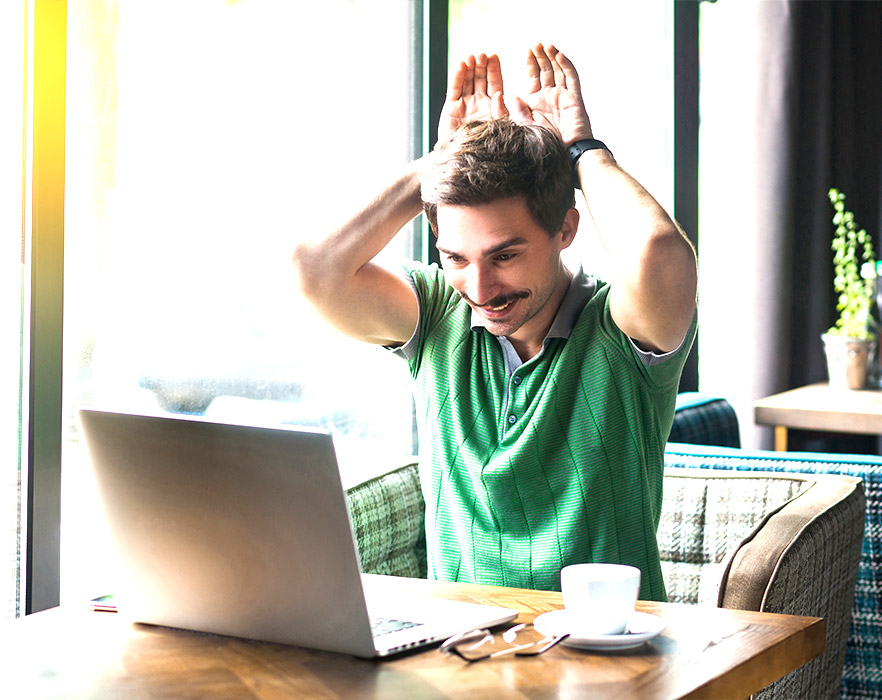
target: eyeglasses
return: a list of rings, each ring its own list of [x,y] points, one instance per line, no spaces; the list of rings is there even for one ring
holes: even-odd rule
[[[473,630],[453,636],[444,642],[439,649],[441,652],[453,654],[470,663],[511,654],[518,656],[536,656],[550,649],[570,635],[566,634],[551,636],[547,636],[537,639],[535,630],[532,625],[518,624],[503,632],[500,639],[486,629]]]

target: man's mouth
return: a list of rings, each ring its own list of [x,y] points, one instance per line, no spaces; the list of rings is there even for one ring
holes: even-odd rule
[[[530,295],[526,292],[520,292],[502,297],[497,297],[482,305],[476,304],[463,295],[468,302],[486,316],[500,316],[516,302]]]

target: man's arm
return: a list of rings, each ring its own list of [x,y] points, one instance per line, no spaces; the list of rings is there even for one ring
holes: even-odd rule
[[[298,243],[293,254],[293,262],[301,293],[327,321],[349,336],[366,342],[393,346],[402,344],[410,338],[418,321],[418,305],[415,295],[404,279],[372,261],[402,228],[421,211],[419,168],[420,160],[409,165],[371,201],[340,226],[324,237]]]
[[[398,275],[372,261],[401,229],[421,211],[420,184],[421,159],[407,165],[402,173],[343,224],[325,236],[298,243],[292,256],[301,292],[329,322],[348,335],[366,342],[394,346],[403,344],[410,338],[417,324],[419,311],[417,299],[409,285]],[[464,60],[453,73],[439,124],[439,140],[443,140],[462,124],[471,120],[507,116],[502,97],[502,77],[498,57],[481,54]]]
[[[589,150],[578,160],[578,171],[582,193],[601,240],[612,256],[616,269],[610,295],[611,313],[618,327],[645,349],[663,352],[674,350],[680,345],[693,319],[697,292],[697,273],[694,249],[675,222],[643,187],[619,167],[609,152],[602,150]],[[554,47],[538,44],[528,56],[529,95],[514,104],[513,118],[549,126],[558,130],[567,146],[581,139],[594,138],[581,93],[579,77],[571,61]]]
[[[589,211],[602,241],[614,260],[616,272],[610,291],[611,314],[618,327],[644,349],[663,353],[674,350],[681,344],[694,316],[697,288],[697,273],[694,249],[681,230],[656,201],[641,185],[618,166],[609,152],[602,150],[586,151],[578,160],[578,169],[581,188]]]

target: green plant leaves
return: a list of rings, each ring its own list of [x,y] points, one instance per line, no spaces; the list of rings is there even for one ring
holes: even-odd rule
[[[875,285],[875,255],[872,242],[865,229],[857,229],[853,212],[845,210],[845,195],[832,187],[827,193],[834,208],[833,222],[835,227],[831,248],[834,252],[834,288],[838,295],[837,309],[840,315],[830,333],[859,338],[870,338],[870,317]]]

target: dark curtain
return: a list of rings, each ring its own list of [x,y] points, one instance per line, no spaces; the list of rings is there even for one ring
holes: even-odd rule
[[[705,261],[705,303],[702,314],[727,315],[729,333],[718,328],[701,336],[700,357],[713,352],[726,359],[714,367],[712,387],[699,380],[702,390],[724,394],[738,410],[744,446],[769,448],[773,444],[771,430],[753,425],[752,402],[760,397],[827,379],[821,335],[836,318],[831,247],[833,211],[826,193],[833,186],[844,192],[857,220],[873,237],[880,256],[882,205],[882,1],[721,0],[705,7],[716,22],[716,40],[723,25],[728,53],[725,60],[738,67],[724,87],[707,84],[716,74],[702,75],[702,93],[714,91],[725,105],[726,130],[716,127],[715,143],[731,144],[730,151],[713,150],[715,159],[730,158],[739,167],[727,182],[701,180],[703,188],[732,193],[731,219],[713,218],[714,226],[705,225],[704,213],[700,232],[700,275],[702,243],[715,237],[745,251],[730,261],[724,248]],[[860,438],[833,445],[833,435],[793,435],[792,448],[864,452],[869,444]],[[711,115],[702,114],[702,129],[712,133]],[[702,35],[702,55],[714,49]],[[724,285],[727,295],[717,296],[714,285]]]
[[[789,150],[793,158],[788,196],[783,198],[792,213],[792,224],[782,234],[789,237],[793,276],[789,282],[790,302],[784,305],[791,317],[784,320],[790,330],[785,355],[789,360],[786,384],[780,390],[826,380],[825,359],[819,337],[836,319],[831,248],[832,208],[825,194],[832,185],[847,194],[846,206],[855,213],[856,221],[873,236],[878,256],[880,251],[880,223],[882,195],[882,1],[803,1],[790,3],[792,48],[789,55],[792,85],[789,91]],[[794,448],[845,451],[874,451],[876,440],[864,437],[850,438],[812,434],[793,434]]]
[[[791,151],[794,155],[790,200],[793,219],[790,232],[793,261],[791,320],[789,388],[826,379],[823,351],[817,336],[835,321],[835,303],[832,285],[833,270],[830,244],[833,230],[832,209],[825,193],[833,185],[847,194],[846,204],[855,214],[858,223],[872,233],[879,254],[880,178],[882,171],[882,3],[876,2],[792,2],[792,51],[793,81],[790,123]]]

